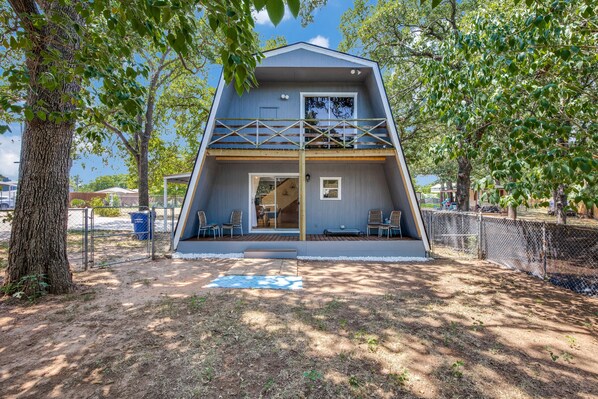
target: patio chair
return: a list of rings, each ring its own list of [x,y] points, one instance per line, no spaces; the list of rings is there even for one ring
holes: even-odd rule
[[[401,211],[393,210],[390,215],[390,221],[388,224],[384,224],[380,225],[379,230],[379,236],[382,235],[382,231],[386,231],[387,238],[391,238],[393,231],[399,230],[398,231],[402,239],[402,233],[400,225]]]
[[[197,236],[198,239],[200,235],[203,230],[204,238],[206,234],[206,232],[208,233],[212,232],[214,233],[214,237],[215,239],[217,233],[220,234],[219,230],[220,230],[219,226],[215,224],[211,224],[207,223],[207,219],[204,211],[198,211],[197,213],[199,221],[199,224]]]
[[[236,228],[240,229],[241,235],[242,237],[243,235],[242,218],[242,211],[240,210],[234,210],[231,214],[229,223],[224,223],[222,226],[222,230],[230,230],[230,234],[232,238],[234,231],[235,227]]]
[[[377,209],[375,210],[370,210],[368,213],[367,232],[367,236],[371,235],[370,234],[370,229],[376,229],[378,233],[380,225],[383,223],[383,213],[381,210]]]

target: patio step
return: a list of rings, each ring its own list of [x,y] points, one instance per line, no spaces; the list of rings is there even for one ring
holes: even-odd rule
[[[253,249],[249,248],[244,251],[244,258],[253,258],[276,259],[297,259],[297,249],[281,249],[283,248],[275,249]]]

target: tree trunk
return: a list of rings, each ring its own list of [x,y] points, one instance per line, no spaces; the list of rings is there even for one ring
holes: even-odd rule
[[[67,253],[67,233],[70,154],[75,122],[54,122],[36,117],[26,124],[22,139],[18,192],[12,225],[8,263],[5,275],[5,285],[21,282],[23,277],[34,275],[49,285],[48,292],[57,294],[71,291],[73,286]],[[72,79],[63,80],[55,90],[48,90],[39,83],[39,77],[46,73],[52,73],[52,69],[63,70],[72,60],[78,45],[76,32],[64,24],[57,25],[50,22],[39,30],[28,23],[30,17],[39,18],[40,14],[35,3],[30,1],[12,1],[11,5],[18,14],[22,16],[27,34],[32,44],[31,50],[26,52],[25,59],[30,85],[26,105],[36,112],[41,104],[47,113],[54,112],[61,114],[75,110],[71,100],[80,90],[79,83]],[[43,13],[48,22],[52,14],[66,15],[76,21],[77,16],[73,8],[58,2],[44,3]],[[41,288],[36,282],[30,282],[24,288],[26,293],[33,294]],[[49,52],[59,52],[60,58],[45,57]]]
[[[517,207],[513,205],[509,205],[508,208],[508,218],[514,220],[518,219],[517,218]]]
[[[138,198],[140,207],[149,207],[149,168],[148,161],[149,145],[148,141],[141,136],[140,140],[138,160]]]
[[[458,163],[458,169],[456,193],[456,197],[458,210],[463,211],[469,211],[469,197],[470,187],[471,183],[470,178],[472,167],[470,160],[466,157],[461,156],[457,159]]]
[[[567,196],[565,190],[565,186],[561,183],[553,193],[554,209],[557,224],[566,224],[567,218],[566,212],[565,208],[567,203]]]

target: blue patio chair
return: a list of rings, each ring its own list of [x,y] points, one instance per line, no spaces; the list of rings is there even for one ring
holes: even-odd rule
[[[401,211],[396,210],[391,212],[390,217],[390,222],[387,224],[383,224],[379,226],[379,236],[381,236],[384,230],[386,232],[387,238],[390,238],[393,234],[394,231],[398,231],[402,239],[402,233],[400,223],[401,215]]]
[[[222,230],[230,230],[230,234],[232,238],[234,231],[236,228],[240,229],[241,235],[242,237],[243,235],[242,218],[242,211],[240,210],[235,210],[231,213],[230,222],[228,223],[224,223],[222,226]]]
[[[374,210],[370,210],[368,213],[367,232],[367,236],[371,235],[370,234],[370,230],[375,229],[379,232],[380,225],[383,223],[383,214],[382,210],[376,209]]]
[[[219,233],[219,226],[215,224],[211,224],[207,223],[207,219],[204,211],[198,211],[197,213],[199,221],[199,224],[197,236],[198,239],[200,235],[203,230],[204,237],[206,236],[206,232],[208,233],[212,232],[214,233],[214,237],[215,239],[217,233]]]

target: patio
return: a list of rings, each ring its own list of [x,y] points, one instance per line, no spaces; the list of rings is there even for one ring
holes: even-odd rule
[[[299,241],[299,234],[254,234],[236,235],[232,236],[225,234],[221,237],[206,236],[195,237],[184,241],[228,241],[251,242],[275,242],[288,241],[292,242]],[[364,235],[356,236],[333,236],[321,234],[306,234],[306,241],[411,241],[414,239],[407,237],[402,238],[398,236],[388,238],[385,236],[380,237],[376,235],[372,235],[368,236]]]

